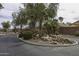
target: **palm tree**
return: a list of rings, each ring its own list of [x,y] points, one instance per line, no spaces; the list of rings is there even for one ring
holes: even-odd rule
[[[54,18],[57,16],[57,12],[59,4],[57,3],[50,3],[46,10],[45,9],[47,17],[47,21],[44,25],[46,26],[48,30],[47,29],[48,33],[52,33],[53,32],[55,34],[58,27],[58,23],[57,19]]]
[[[44,24],[44,28],[46,29],[46,33],[49,34],[58,34],[58,32],[57,32],[59,27],[58,24],[58,20],[56,19],[52,20],[51,19],[47,20]]]
[[[37,19],[39,22],[39,29],[41,32],[42,27],[42,23],[44,19],[45,21],[44,16],[45,18],[45,8],[46,8],[44,4],[42,3],[38,4],[37,3],[35,7],[37,8],[36,12],[37,10]]]
[[[45,5],[43,3],[40,3],[40,4],[39,3],[28,3],[28,4],[24,4],[26,11],[27,16],[29,19],[30,20],[30,26],[31,26],[31,28],[35,28],[36,22],[41,22],[39,23],[40,24],[40,26],[39,26],[41,28],[41,24],[40,23],[42,23],[42,21],[41,20],[43,20],[44,10],[45,10]],[[40,20],[40,21],[39,21]]]
[[[27,4],[26,8],[26,12],[27,16],[30,21],[29,26],[30,24],[30,28],[35,28],[36,22],[36,14],[35,5],[32,3],[28,3],[30,4]]]
[[[52,22],[53,34],[58,34],[58,32],[59,26],[57,18],[56,20],[55,18]]]
[[[54,19],[56,17],[59,4],[57,3],[50,3],[47,9],[48,18],[49,17]]]

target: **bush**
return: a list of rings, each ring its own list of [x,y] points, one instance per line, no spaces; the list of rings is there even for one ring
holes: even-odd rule
[[[19,37],[23,37],[24,40],[28,40],[32,38],[33,32],[29,31],[26,31],[21,33],[20,32]]]
[[[74,35],[77,36],[79,36],[79,31],[76,31]]]
[[[19,38],[22,38],[23,34],[22,31],[19,35]]]

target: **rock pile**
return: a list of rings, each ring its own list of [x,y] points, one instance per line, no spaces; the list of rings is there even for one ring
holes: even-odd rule
[[[39,40],[50,43],[51,44],[72,44],[72,43],[69,39],[65,39],[62,35],[51,35],[53,34],[42,36],[40,39],[38,33],[33,39],[35,40]]]

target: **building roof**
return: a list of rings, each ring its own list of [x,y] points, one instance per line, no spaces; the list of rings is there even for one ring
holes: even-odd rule
[[[79,20],[73,23],[72,24],[74,25],[79,24]]]
[[[59,26],[62,27],[69,27],[69,25],[68,24],[60,23],[59,22]]]

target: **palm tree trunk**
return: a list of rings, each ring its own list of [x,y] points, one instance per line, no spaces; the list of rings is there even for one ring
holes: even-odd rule
[[[34,29],[36,24],[36,21],[34,20],[32,20],[30,24],[29,24],[31,29]]]
[[[16,26],[14,26],[14,31],[16,34]]]
[[[35,28],[36,20],[35,22],[33,19],[32,24],[32,28],[36,29]]]
[[[41,32],[42,25],[42,21],[40,19],[39,28]]]
[[[39,23],[39,37],[43,36],[42,35],[42,20],[40,20]]]

